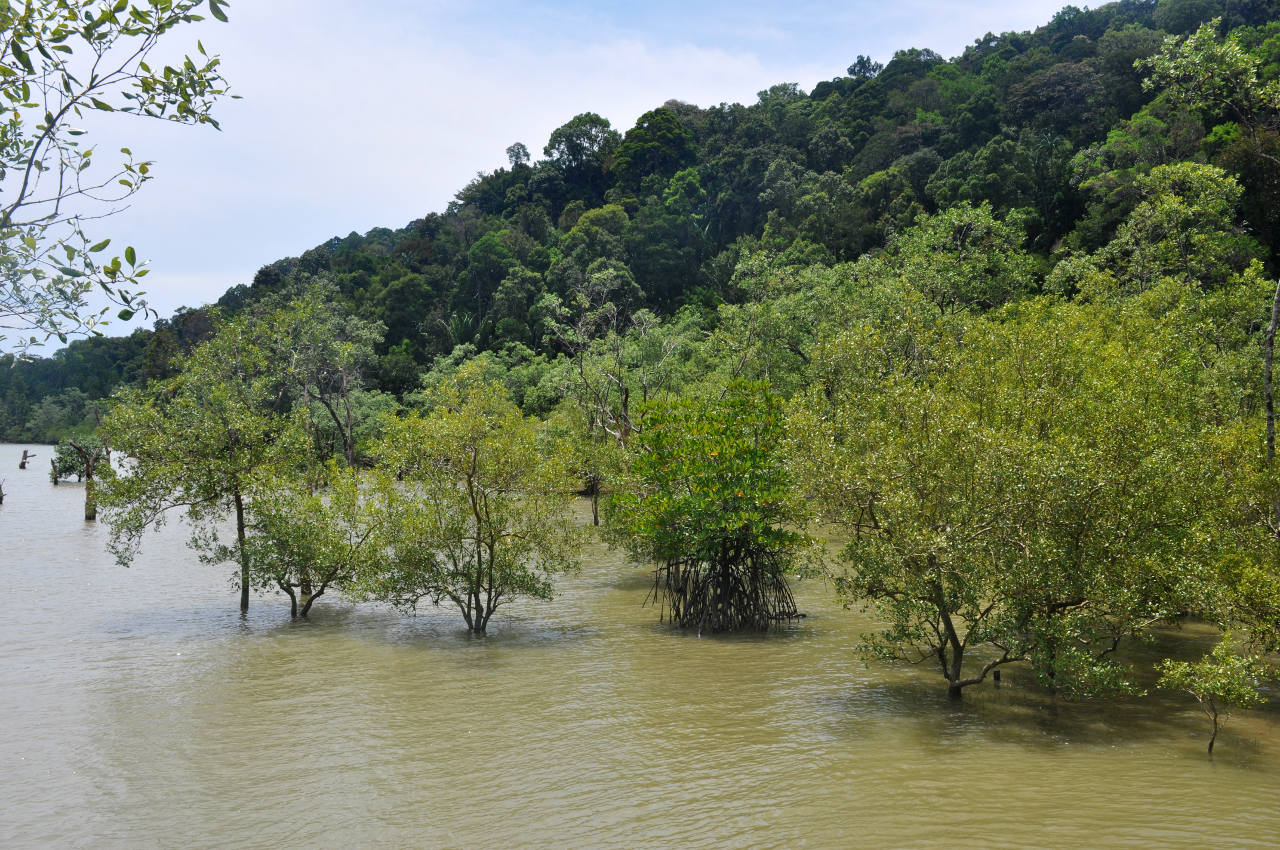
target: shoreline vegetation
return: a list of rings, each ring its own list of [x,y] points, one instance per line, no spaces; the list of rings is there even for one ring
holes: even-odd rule
[[[954,700],[1016,664],[1047,692],[1068,699],[1125,699],[1156,686],[1189,693],[1211,721],[1210,754],[1229,709],[1257,704],[1269,690],[1280,645],[1280,488],[1274,456],[1271,362],[1280,292],[1280,20],[1200,15],[1164,1],[1066,10],[1035,33],[985,37],[954,61],[920,50],[901,51],[884,67],[860,56],[848,74],[807,94],[790,84],[768,89],[754,107],[663,105],[622,135],[590,112],[555,130],[536,165],[522,143],[508,149],[510,167],[477,177],[442,216],[329,244],[263,269],[252,284],[125,340],[77,342],[50,360],[2,369],[3,435],[57,434],[66,472],[86,480],[86,518],[101,517],[121,565],[135,557],[147,530],[182,512],[202,562],[235,565],[243,612],[254,589],[282,591],[298,619],[329,593],[411,609],[424,602],[453,606],[474,635],[513,599],[552,599],[556,578],[578,568],[583,540],[597,533],[652,573],[656,615],[693,634],[768,630],[798,615],[788,580],[802,575],[828,578],[839,600],[884,624],[849,648],[867,657],[928,665]],[[1218,629],[1218,645],[1194,663],[1168,658],[1140,671],[1126,651],[1168,626],[1195,621]],[[818,522],[834,526],[848,544],[832,556],[814,541]],[[565,519],[574,493],[589,498],[593,525],[583,529]],[[62,385],[33,403],[25,376]],[[128,467],[118,475],[102,454],[108,446]]]

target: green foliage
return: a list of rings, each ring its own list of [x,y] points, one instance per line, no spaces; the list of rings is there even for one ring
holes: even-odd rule
[[[387,518],[382,504],[372,497],[366,474],[331,461],[311,475],[292,470],[255,476],[249,489],[247,511],[252,519],[244,545],[252,582],[261,589],[280,589],[290,597],[292,615],[306,617],[315,601],[331,587],[342,588],[381,565],[385,543],[382,533]],[[227,559],[234,557],[234,552],[226,552]]]
[[[1239,27],[1221,40],[1208,29],[1163,46],[1154,19],[1171,14],[1167,7],[1124,5],[1062,13],[1039,31],[986,36],[949,62],[929,51],[900,51],[883,71],[869,61],[807,94],[793,84],[774,85],[753,104],[699,108],[673,100],[649,112],[623,135],[594,113],[579,114],[553,132],[538,162],[514,145],[509,165],[473,179],[447,208],[394,231],[382,228],[338,238],[262,269],[251,286],[235,287],[221,301],[230,314],[278,290],[298,275],[330,273],[343,301],[357,316],[387,326],[371,388],[402,395],[436,359],[461,344],[496,353],[515,343],[551,359],[562,350],[558,339],[543,332],[539,305],[550,295],[572,308],[574,293],[607,278],[627,297],[611,297],[625,327],[626,314],[644,308],[664,317],[684,306],[713,307],[745,298],[730,283],[736,259],[760,246],[798,266],[852,261],[899,238],[924,216],[947,215],[955,205],[990,206],[993,219],[1022,231],[1035,264],[1047,266],[1067,255],[1046,256],[1059,245],[1090,252],[1115,239],[1117,226],[1144,199],[1135,182],[1154,167],[1209,156],[1247,188],[1236,229],[1262,241],[1271,263],[1280,243],[1276,180],[1280,146],[1266,92],[1274,76],[1274,33]],[[172,374],[170,357],[190,346],[158,326],[154,343],[94,349],[95,374],[72,373],[61,383],[29,372],[3,423],[26,419],[22,409],[70,385],[98,398],[119,383]],[[996,291],[982,291],[980,270],[957,291],[944,278],[927,287],[946,300],[980,309],[1018,295],[1026,275],[993,268]],[[1264,7],[1227,6],[1229,25],[1264,23]],[[1214,84],[1205,90],[1194,72],[1219,62],[1228,70],[1201,75]],[[1228,250],[1232,273],[1253,252]],[[1228,121],[1239,129],[1217,133],[1202,151],[1205,134]],[[1208,103],[1217,96],[1232,98],[1232,107]],[[1151,76],[1145,93],[1137,84],[1144,72]]]
[[[1005,663],[1026,663],[1044,685],[1063,695],[1136,692],[1138,679],[1114,649],[1188,613],[1243,635],[1259,650],[1280,646],[1275,470],[1263,459],[1258,344],[1280,246],[1280,117],[1275,92],[1280,47],[1275,24],[1163,40],[1155,24],[1192,31],[1207,4],[1171,2],[1066,9],[1038,31],[986,36],[952,61],[924,50],[899,51],[884,69],[866,59],[807,94],[793,83],[770,87],[752,105],[665,103],[623,135],[589,112],[554,130],[539,162],[513,144],[506,167],[474,178],[446,209],[403,227],[341,237],[269,266],[221,299],[227,320],[202,307],[123,340],[80,340],[55,356],[0,368],[1,435],[73,435],[90,422],[92,400],[125,383],[107,430],[134,471],[107,485],[116,547],[127,561],[140,533],[170,508],[190,512],[204,557],[237,559],[243,587],[282,588],[302,613],[328,587],[411,607],[424,600],[457,605],[475,632],[510,598],[549,596],[554,576],[574,562],[573,533],[562,514],[570,491],[614,500],[613,529],[639,559],[654,562],[663,615],[694,628],[761,628],[795,613],[785,578],[812,554],[794,481],[853,538],[837,586],[847,603],[871,606],[887,625],[866,644],[887,657],[935,660],[955,694]],[[1228,23],[1264,23],[1266,6],[1227,5]],[[124,278],[137,253],[97,265]],[[237,514],[236,538],[218,538],[228,513]]]
[[[701,631],[763,630],[797,614],[785,577],[813,564],[813,541],[802,531],[810,516],[794,484],[781,449],[784,426],[781,402],[762,385],[740,382],[728,386],[719,398],[662,399],[645,409],[634,441],[630,475],[612,502],[608,520],[613,534],[639,562],[656,564],[655,594],[676,625]]]
[[[129,472],[105,483],[100,501],[111,531],[110,546],[120,562],[127,565],[137,553],[146,529],[162,524],[170,510],[181,510],[193,529],[192,546],[213,564],[233,557],[240,563],[242,608],[247,608],[251,573],[245,544],[247,524],[246,499],[255,477],[278,465],[289,471],[304,468],[309,453],[303,421],[276,406],[281,397],[280,367],[246,318],[224,324],[215,336],[182,361],[182,371],[174,378],[118,393],[102,428],[103,440],[128,458]],[[222,543],[223,521],[230,512],[236,515],[235,543]]]
[[[204,0],[154,0],[148,3],[41,0],[19,4],[5,1],[0,6],[0,102],[7,111],[0,128],[0,182],[5,190],[0,219],[0,327],[31,335],[12,342],[19,352],[53,335],[65,342],[68,334],[95,330],[116,309],[123,320],[146,307],[135,288],[148,271],[131,246],[109,260],[104,253],[112,241],[88,235],[87,223],[118,208],[152,178],[150,162],[137,160],[129,149],[121,149],[117,165],[95,170],[98,151],[84,139],[95,113],[115,113],[217,127],[210,110],[227,91],[217,58],[208,56],[200,45],[198,58],[155,67],[152,55],[163,36],[178,27],[201,19],[197,12]],[[88,296],[100,290],[110,299],[107,307],[93,307]],[[224,21],[223,2],[210,2],[210,12]]]
[[[636,125],[626,133],[614,154],[611,169],[623,185],[633,188],[639,188],[642,180],[646,175],[657,174],[665,178],[689,163],[694,153],[693,135],[680,121],[676,114],[667,108],[660,108],[646,113],[639,118]]]
[[[337,294],[331,282],[322,277],[299,281],[300,292],[293,296],[268,298],[236,320],[244,326],[244,334],[264,350],[264,359],[275,371],[277,407],[288,403],[307,411],[307,429],[323,453],[341,455],[349,467],[355,464],[358,432],[368,430],[380,404],[363,393],[364,374],[373,368],[375,347],[382,342],[383,326],[345,313],[337,303]]]
[[[471,632],[484,633],[493,614],[502,605],[521,598],[550,599],[554,576],[576,567],[580,531],[567,513],[571,491],[564,449],[544,441],[536,422],[522,415],[500,384],[486,379],[478,368],[467,366],[428,396],[429,412],[389,421],[378,453],[376,498],[385,512],[385,548],[376,567],[359,578],[362,595],[411,609],[423,600],[456,604]]]
[[[1252,128],[1274,121],[1280,108],[1280,82],[1261,83],[1258,78],[1258,60],[1242,47],[1236,34],[1230,34],[1220,40],[1217,33],[1220,21],[1215,20],[1204,24],[1183,39],[1167,37],[1160,52],[1141,64],[1149,73],[1144,88],[1163,87],[1174,100]]]
[[[1217,167],[1184,162],[1158,166],[1135,182],[1141,200],[1122,224],[1114,240],[1102,251],[1102,259],[1115,270],[1123,286],[1132,289],[1146,288],[1162,277],[1172,277],[1206,286],[1222,285],[1230,274],[1242,271],[1251,259],[1262,254],[1259,246],[1234,223],[1242,189],[1237,181]]]
[[[936,215],[924,217],[912,228],[891,242],[888,252],[889,262],[917,289],[946,313],[970,308],[991,309],[1030,292],[1034,288],[1036,264],[1023,248],[1024,235],[1015,223],[996,219],[987,203],[977,207],[962,202]]]
[[[50,475],[52,483],[57,484],[60,480],[73,476],[79,481],[84,481],[87,477],[92,479],[95,473],[111,473],[109,462],[109,451],[98,436],[94,435],[71,439],[64,439],[57,443],[51,463]]]
[[[91,432],[96,426],[96,417],[101,413],[102,403],[90,401],[87,395],[74,387],[45,397],[30,409],[24,427],[18,436],[38,442],[61,442],[69,436]]]
[[[1204,370],[1175,327],[1158,322],[1135,308],[1117,311],[1037,299],[995,316],[855,327],[820,346],[814,358],[816,385],[795,403],[792,417],[793,451],[810,491],[853,538],[837,588],[849,603],[870,605],[888,625],[884,632],[866,636],[867,649],[890,658],[934,659],[954,695],[1002,664],[1028,660],[1046,683],[1067,693],[1130,687],[1131,677],[1115,667],[1110,652],[1125,637],[1141,634],[1152,623],[1202,605],[1213,541],[1200,524],[1226,491],[1211,459],[1212,429],[1202,418]],[[964,665],[977,653],[976,670]]]
[[[1229,716],[1232,708],[1250,708],[1264,701],[1260,689],[1263,681],[1270,676],[1260,657],[1237,654],[1232,646],[1231,637],[1228,633],[1213,650],[1198,662],[1192,663],[1167,660],[1162,663],[1160,685],[1165,688],[1184,691],[1192,695],[1213,725],[1207,751],[1212,754],[1217,735]]]

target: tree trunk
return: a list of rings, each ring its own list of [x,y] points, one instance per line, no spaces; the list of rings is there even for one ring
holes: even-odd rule
[[[298,617],[307,618],[310,610],[315,600],[319,598],[324,592],[323,586],[319,591],[305,596],[305,601],[300,610]]]
[[[1274,345],[1277,328],[1280,323],[1280,281],[1278,281],[1273,302],[1271,320],[1264,339],[1264,395],[1266,419],[1266,457],[1268,472],[1273,468],[1275,456],[1275,425],[1273,375]],[[1272,504],[1274,534],[1280,538],[1280,495],[1275,495]]]
[[[299,616],[299,612],[297,596],[292,586],[283,580],[278,580],[277,584],[287,595],[290,599],[290,608],[291,618],[295,619]]]
[[[92,474],[86,475],[85,488],[84,519],[87,521],[96,521],[96,483]]]
[[[234,501],[236,512],[237,534],[238,551],[241,569],[241,582],[240,609],[242,613],[247,612],[249,605],[249,589],[250,581],[248,557],[246,546],[246,522],[242,495],[237,487],[234,496]]]
[[[951,665],[946,677],[948,682],[948,698],[953,701],[962,699],[965,683],[962,679],[964,650],[953,632],[950,637],[952,643],[951,648],[952,654]],[[947,621],[948,630],[952,628],[949,617]]]

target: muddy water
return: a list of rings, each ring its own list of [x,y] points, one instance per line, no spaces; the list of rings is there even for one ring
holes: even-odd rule
[[[913,667],[865,666],[850,650],[867,620],[840,608],[819,583],[799,588],[808,619],[770,639],[703,639],[669,632],[643,607],[645,577],[606,549],[594,548],[580,574],[562,582],[556,602],[505,608],[484,640],[467,637],[455,612],[432,608],[411,619],[381,608],[320,600],[310,622],[291,623],[281,598],[256,598],[247,619],[240,619],[228,570],[198,565],[176,524],[153,536],[133,568],[119,568],[104,551],[105,529],[80,521],[81,488],[49,485],[42,470],[16,471],[20,447],[0,446],[0,472],[8,496],[0,512],[0,847],[546,847],[958,847],[1273,847],[1280,843],[1280,706],[1235,716],[1208,761],[1204,723],[1192,705],[1173,697],[1102,707],[1053,703],[1011,674],[1002,689],[972,689],[961,707],[948,705],[933,671]]]

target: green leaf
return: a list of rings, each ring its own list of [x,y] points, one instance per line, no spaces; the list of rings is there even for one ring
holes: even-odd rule
[[[124,256],[127,263],[128,262],[130,266],[136,266],[136,254],[135,249],[131,246],[125,248]]]
[[[29,57],[23,49],[15,42],[9,46],[14,56],[25,69],[30,73],[35,73],[34,67]]]
[[[96,253],[102,251],[111,243],[111,239],[109,238],[95,244],[89,248],[89,253]]]
[[[221,0],[209,0],[209,12],[218,20],[224,22],[228,22],[228,17],[223,9]]]
[[[118,314],[118,318],[124,321],[128,321],[130,319],[135,315],[135,311],[127,309],[121,309]]]

